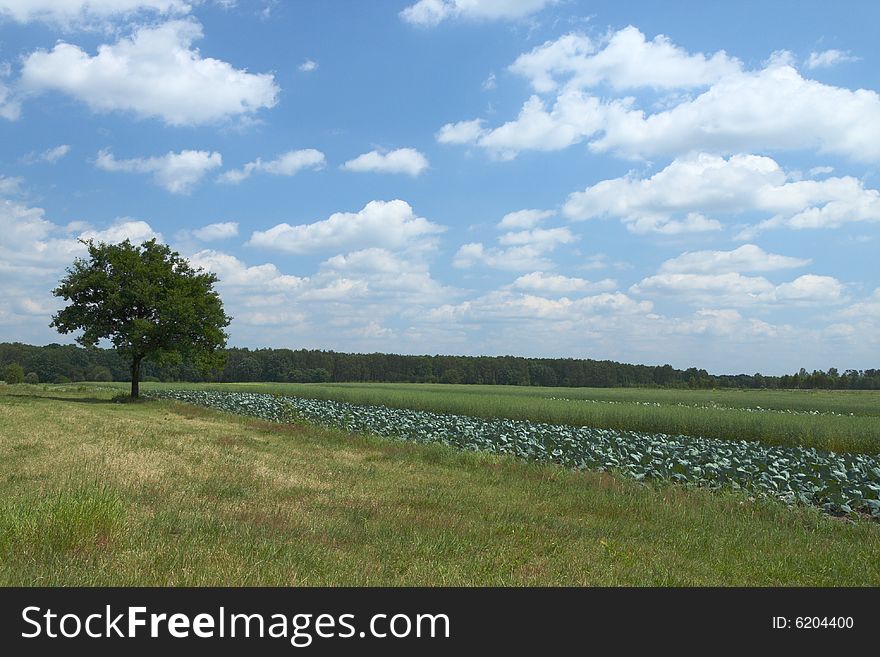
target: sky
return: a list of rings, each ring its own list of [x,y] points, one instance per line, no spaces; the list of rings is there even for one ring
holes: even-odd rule
[[[278,0],[0,0],[0,340],[41,344],[73,341],[48,326],[62,302],[50,292],[84,248],[79,239],[165,241],[197,266],[217,273],[233,346],[331,349],[339,351],[589,358],[704,368],[716,374],[880,367],[880,45],[876,37],[880,3],[515,0],[284,1]]]

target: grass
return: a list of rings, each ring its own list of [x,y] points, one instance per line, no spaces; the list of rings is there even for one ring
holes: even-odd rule
[[[776,503],[667,485],[645,486],[604,474],[567,471],[555,466],[520,463],[510,459],[345,434],[306,426],[278,425],[167,402],[115,404],[108,401],[114,392],[0,385],[0,585],[518,585],[880,585],[880,525],[867,521],[840,521],[809,508],[791,509]]]
[[[143,384],[143,389],[176,387],[245,390],[343,401],[485,417],[504,417],[513,419],[659,433],[691,435],[726,440],[754,440],[773,445],[811,447],[832,451],[880,454],[880,392],[875,391],[675,390],[664,389],[574,388],[408,384],[287,384],[269,383],[245,384],[187,384]],[[809,415],[808,410],[827,414]],[[800,411],[792,415],[784,410]]]

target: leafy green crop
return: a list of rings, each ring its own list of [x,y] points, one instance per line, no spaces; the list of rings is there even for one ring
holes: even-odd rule
[[[775,447],[756,442],[731,441],[501,419],[485,419],[466,416],[257,393],[183,390],[150,391],[149,396],[171,399],[278,422],[304,421],[359,433],[367,433],[421,443],[440,443],[463,449],[509,454],[525,460],[549,461],[573,468],[617,472],[639,480],[650,478],[713,488],[730,487],[777,498],[789,504],[812,504],[832,514],[867,513],[880,520],[880,459],[872,455],[840,453],[797,447]]]

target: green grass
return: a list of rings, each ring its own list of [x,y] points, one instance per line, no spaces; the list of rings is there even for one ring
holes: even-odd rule
[[[792,509],[776,503],[667,485],[645,486],[605,474],[576,472],[486,455],[343,434],[313,427],[272,424],[171,403],[115,404],[108,401],[115,391],[50,387],[0,387],[0,585],[880,585],[880,525],[867,521],[842,521],[808,508]]]
[[[545,388],[535,387],[408,384],[290,384],[266,383],[244,384],[182,384],[143,384],[142,389],[179,387],[187,388],[246,390],[431,411],[463,414],[480,417],[504,417],[514,419],[660,433],[692,435],[727,440],[754,440],[774,445],[811,447],[842,452],[880,454],[880,391],[826,391],[720,390],[714,391],[653,389]],[[840,414],[836,415],[784,414],[784,409]],[[701,407],[715,403],[715,408]],[[640,403],[661,404],[647,406]]]

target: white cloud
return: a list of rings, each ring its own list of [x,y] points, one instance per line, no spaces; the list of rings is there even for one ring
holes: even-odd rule
[[[17,98],[13,97],[12,92],[5,83],[2,78],[9,74],[9,67],[0,63],[0,118],[14,121],[19,118],[21,109],[20,102]]]
[[[9,177],[0,175],[0,195],[7,196],[16,196],[22,193],[21,186],[24,181],[22,177],[17,176],[13,177]]]
[[[44,161],[50,163],[54,163],[63,158],[70,152],[71,147],[67,144],[63,144],[49,149],[41,153],[40,158]]]
[[[284,222],[265,231],[255,231],[249,241],[249,245],[299,254],[333,250],[337,251],[354,247],[367,248],[371,247],[392,248],[424,247],[433,244],[433,236],[444,231],[444,227],[416,215],[409,204],[401,200],[387,201],[371,201],[357,213],[335,213],[325,220],[293,226]]]
[[[668,296],[697,305],[716,306],[746,306],[758,304],[833,304],[845,301],[843,284],[833,277],[808,274],[799,277],[792,281],[775,285],[763,277],[747,276],[734,272],[715,274],[693,273],[661,273],[646,278],[630,288],[632,293]]]
[[[880,287],[878,287],[869,298],[860,301],[850,306],[841,312],[841,317],[851,320],[860,320],[871,319],[880,321]]]
[[[585,323],[609,327],[608,319],[611,315],[623,317],[650,313],[653,305],[647,301],[637,301],[620,292],[606,292],[573,300],[566,297],[554,299],[505,289],[493,291],[474,299],[455,304],[443,304],[426,315],[425,321],[444,323],[505,323],[514,320],[528,327],[527,332],[531,332],[533,323],[560,322],[557,326],[568,332],[576,329],[578,324]]]
[[[555,264],[546,257],[558,246],[575,242],[578,238],[567,228],[560,228],[544,229],[538,228],[507,232],[499,236],[498,241],[501,247],[486,247],[481,243],[468,243],[460,246],[453,259],[453,266],[457,268],[468,268],[479,265],[491,268],[513,271],[523,271],[554,268]]]
[[[315,70],[319,67],[318,63],[310,59],[308,59],[298,66],[298,70],[302,72],[311,72]]]
[[[326,162],[324,154],[320,151],[313,149],[304,149],[302,150],[291,150],[270,161],[264,161],[260,158],[254,161],[247,163],[240,169],[235,169],[224,172],[218,177],[218,181],[224,183],[237,184],[248,178],[255,172],[262,172],[274,175],[292,176],[304,169],[322,169]]]
[[[475,142],[486,132],[482,126],[484,122],[481,118],[476,120],[463,121],[445,124],[435,135],[436,140],[440,143],[449,144],[465,144]]]
[[[809,170],[809,174],[814,177],[821,175],[829,174],[834,172],[834,167],[828,166],[817,166],[813,167]]]
[[[96,229],[78,222],[63,226],[47,220],[43,209],[0,198],[0,233],[4,236],[0,246],[0,269],[5,285],[0,288],[30,290],[35,285],[42,286],[75,258],[84,254],[85,248],[77,239],[90,239],[107,242],[118,242],[128,239],[138,243],[153,238],[161,240],[162,236],[146,222],[122,217],[104,229]],[[49,288],[41,289],[44,294]]]
[[[810,303],[836,303],[844,300],[844,286],[836,279],[832,277],[808,274],[799,277],[793,281],[781,284],[775,288],[775,299],[780,302],[791,301],[802,301]]]
[[[403,148],[384,153],[375,150],[361,155],[344,163],[341,167],[344,170],[355,172],[402,173],[415,177],[428,168],[429,164],[427,158],[417,150],[410,148]]]
[[[498,238],[499,243],[506,246],[525,245],[532,245],[547,249],[551,249],[558,245],[571,243],[577,240],[568,228],[563,227],[561,228],[541,229],[539,228],[505,233]]]
[[[703,149],[732,153],[747,150],[812,150],[867,162],[880,160],[880,97],[875,91],[863,89],[853,90],[827,85],[804,78],[792,66],[771,66],[762,70],[724,78],[693,100],[683,102],[668,110],[649,115],[640,110],[609,112],[601,137],[592,141],[589,147],[598,152],[613,151],[622,156],[638,158]]]
[[[852,56],[850,53],[834,49],[818,52],[811,52],[805,63],[807,69],[828,68],[843,63],[859,61],[859,57]]]
[[[553,151],[586,141],[593,152],[610,152],[625,158],[644,159],[659,156],[677,156],[697,149],[727,154],[751,150],[815,151],[867,162],[880,161],[880,96],[873,90],[835,87],[804,78],[791,63],[791,53],[774,53],[760,69],[744,71],[739,61],[720,52],[710,56],[689,53],[662,37],[648,41],[636,28],[626,28],[610,36],[601,50],[587,37],[570,34],[519,56],[511,70],[525,76],[541,94],[555,93],[552,100],[535,94],[524,103],[517,118],[491,129],[473,121],[446,124],[436,136],[450,143],[474,143],[507,160],[524,150]],[[675,92],[660,101],[664,109],[651,113],[638,107],[636,98],[619,96],[619,91],[632,88],[650,88]],[[684,92],[695,89],[701,92],[694,97]]]
[[[93,240],[97,242],[118,243],[127,239],[136,244],[153,239],[162,242],[162,235],[154,231],[148,223],[140,220],[122,219],[105,229],[101,230],[88,229],[82,232],[79,237],[85,240]]]
[[[667,322],[667,329],[672,333],[702,335],[708,335],[716,339],[720,337],[746,339],[751,339],[757,337],[776,337],[779,333],[777,327],[758,319],[743,317],[736,309],[698,309],[692,317]]]
[[[704,251],[686,252],[677,257],[665,261],[660,268],[660,273],[699,273],[718,274],[736,272],[772,271],[777,270],[802,267],[812,262],[808,259],[803,259],[769,253],[754,244],[746,244],[730,251]]]
[[[880,192],[864,188],[860,180],[850,177],[792,181],[772,158],[752,155],[736,155],[726,158],[701,152],[675,160],[650,178],[639,178],[633,174],[599,182],[581,192],[571,193],[562,212],[572,220],[584,220],[607,216],[619,218],[633,232],[670,232],[669,227],[676,229],[717,229],[722,226],[716,219],[706,220],[700,213],[735,216],[750,213],[763,213],[771,218],[740,233],[740,239],[751,239],[761,230],[784,225],[794,228],[835,227],[847,222],[880,220]]]
[[[578,292],[594,292],[614,290],[617,286],[616,280],[606,279],[596,282],[592,282],[586,279],[549,274],[538,271],[518,277],[512,285],[515,288],[553,294],[566,294]]]
[[[138,173],[151,173],[155,182],[171,193],[188,194],[209,170],[221,166],[222,162],[221,154],[216,152],[185,150],[178,153],[170,152],[163,156],[117,160],[109,150],[102,150],[97,155],[96,166],[104,171]]]
[[[432,278],[427,264],[423,258],[413,258],[381,248],[368,248],[346,254],[341,254],[330,258],[323,263],[316,279],[343,277],[347,280],[361,281],[369,291],[370,296],[376,300],[391,299],[408,304],[429,304],[452,295],[454,291]]]
[[[582,89],[605,83],[616,90],[644,87],[656,89],[676,89],[705,86],[741,71],[741,62],[721,51],[709,57],[701,53],[691,54],[672,43],[666,36],[659,35],[649,42],[643,33],[632,25],[611,34],[603,43],[596,43],[587,36],[573,33],[565,35],[554,41],[549,41],[527,53],[521,54],[510,67],[511,71],[527,78],[537,92],[543,93],[555,90],[564,78],[569,87]]]
[[[239,232],[239,224],[236,222],[222,222],[209,224],[193,231],[192,234],[201,241],[210,241],[228,239],[237,236]]]
[[[500,229],[525,229],[532,228],[545,219],[554,216],[556,212],[549,210],[525,209],[506,214],[496,226]]]
[[[68,27],[73,26],[88,25],[94,22],[122,16],[128,16],[141,12],[153,12],[157,14],[184,14],[190,11],[191,2],[184,0],[0,0],[0,18],[8,18],[20,23],[26,23],[36,21],[46,22]]]
[[[432,278],[424,258],[408,258],[383,248],[370,248],[334,256],[323,262],[316,271],[307,276],[296,276],[283,273],[279,267],[271,263],[249,266],[233,255],[211,250],[199,251],[189,259],[192,263],[218,274],[218,288],[230,313],[235,317],[231,330],[259,334],[280,345],[289,345],[291,339],[310,341],[317,346],[327,346],[328,328],[332,329],[335,340],[354,347],[358,342],[348,342],[346,338],[391,337],[395,331],[389,324],[397,324],[409,313],[419,314],[424,304],[439,303],[454,296],[454,291],[440,284]]]
[[[79,99],[96,112],[129,111],[141,117],[156,117],[174,126],[215,123],[233,117],[247,115],[276,105],[279,89],[272,74],[253,74],[221,60],[203,57],[192,44],[203,37],[202,26],[194,20],[174,20],[155,26],[139,26],[131,37],[100,46],[93,57],[75,45],[60,41],[51,51],[37,50],[23,59],[20,86],[28,93],[59,91]]]
[[[200,267],[217,274],[221,284],[228,287],[256,288],[272,292],[283,291],[294,291],[302,289],[308,279],[289,275],[282,274],[274,264],[269,263],[253,266],[248,266],[234,256],[213,250],[203,250],[196,253],[189,258],[190,262],[196,267]]]
[[[523,150],[552,151],[560,150],[578,142],[602,129],[607,123],[608,108],[601,103],[600,99],[590,96],[579,90],[570,89],[563,92],[549,111],[541,98],[535,94],[524,104],[517,118],[494,129],[481,132],[476,142],[500,159],[511,159]],[[453,130],[453,134],[467,134],[468,131]]]
[[[538,12],[548,5],[555,4],[556,0],[420,0],[400,11],[400,17],[408,23],[424,27],[432,27],[447,19],[484,20],[518,20]]]
[[[493,71],[481,85],[482,90],[487,91],[491,91],[497,88],[497,84],[496,77]]]

